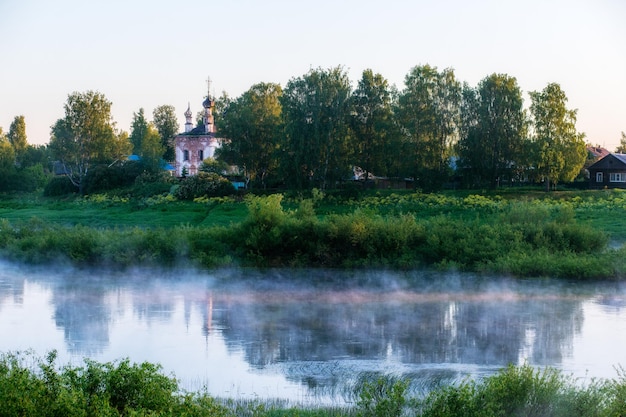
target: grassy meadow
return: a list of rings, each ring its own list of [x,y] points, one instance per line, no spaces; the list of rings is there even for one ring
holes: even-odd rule
[[[121,193],[88,195],[83,197],[47,198],[38,194],[6,195],[0,199],[0,257],[28,263],[65,262],[78,266],[126,267],[141,264],[171,267],[182,263],[203,268],[227,266],[281,267],[386,268],[435,268],[525,276],[552,276],[576,279],[621,279],[626,270],[622,245],[626,240],[626,191],[615,190],[542,192],[537,190],[509,188],[491,192],[458,191],[432,194],[410,191],[322,192],[252,195],[233,197],[199,198],[192,201],[179,201],[169,194],[134,199]]]

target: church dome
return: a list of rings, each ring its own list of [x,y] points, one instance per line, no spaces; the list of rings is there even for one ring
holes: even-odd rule
[[[209,95],[203,102],[202,104],[205,109],[206,109],[210,108],[214,106],[214,102]]]

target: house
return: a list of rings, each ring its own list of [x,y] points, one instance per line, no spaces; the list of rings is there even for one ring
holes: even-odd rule
[[[610,151],[598,145],[593,145],[587,144],[586,147],[588,153],[590,158],[594,160],[594,162],[605,157],[606,156],[610,154]]]
[[[175,175],[180,177],[186,175],[196,175],[204,159],[209,158],[213,158],[216,150],[221,146],[221,139],[216,138],[213,115],[212,112],[216,101],[211,96],[209,91],[206,98],[203,103],[204,112],[202,122],[194,128],[192,121],[192,112],[189,105],[184,115],[186,120],[185,127],[185,132],[179,134],[174,138],[175,146],[175,158],[174,167]]]
[[[626,154],[610,153],[608,155],[602,158],[593,164],[588,168],[590,175],[590,188],[626,188]]]

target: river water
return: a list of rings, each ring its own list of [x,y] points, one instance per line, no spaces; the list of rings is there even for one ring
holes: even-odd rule
[[[84,357],[104,362],[128,358],[134,362],[148,361],[162,365],[164,373],[174,375],[184,389],[237,399],[283,399],[298,403],[343,402],[358,379],[383,373],[410,379],[413,388],[419,390],[472,377],[488,376],[509,363],[556,367],[584,382],[594,378],[615,378],[621,365],[626,363],[626,287],[618,283],[585,283],[556,280],[524,280],[501,277],[482,277],[462,273],[304,270],[243,270],[193,271],[141,269],[123,272],[19,267],[9,263],[0,263],[0,352],[33,351],[41,357],[53,349],[58,352],[58,364],[82,365]]]

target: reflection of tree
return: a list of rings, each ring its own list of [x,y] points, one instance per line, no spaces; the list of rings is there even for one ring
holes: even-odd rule
[[[74,284],[70,283],[53,289],[54,318],[57,327],[63,328],[65,340],[69,351],[74,354],[92,355],[102,352],[109,344],[109,325],[111,317],[110,309],[105,299],[105,289],[90,285],[85,281]]]
[[[175,309],[175,302],[171,297],[167,297],[155,292],[147,291],[138,296],[134,297],[133,302],[133,310],[136,316],[141,320],[145,320],[149,322],[153,320],[167,320],[171,319],[172,314]]]
[[[19,279],[14,279],[8,280],[0,279],[0,310],[4,302],[8,300],[12,300],[16,304],[22,304],[24,296],[25,284],[26,280],[23,278]]]
[[[546,365],[558,362],[565,356],[571,354],[573,347],[573,338],[575,334],[580,333],[584,318],[584,314],[581,300],[561,300],[557,303],[552,300],[545,300],[540,303],[533,303],[533,310],[531,310],[537,324],[535,328],[534,342],[532,352],[531,362],[540,365]]]
[[[574,334],[580,330],[582,319],[581,300],[555,300],[538,297],[521,298],[512,300],[466,299],[459,295],[448,301],[401,302],[333,303],[308,301],[298,302],[285,297],[263,302],[215,302],[216,310],[222,313],[212,316],[223,330],[227,343],[244,349],[248,363],[261,368],[272,364],[314,361],[336,361],[350,358],[362,361],[379,361],[390,357],[401,363],[416,365],[445,364],[470,364],[499,367],[526,359],[535,364],[555,364],[571,349]],[[531,354],[524,358],[524,352]]]

